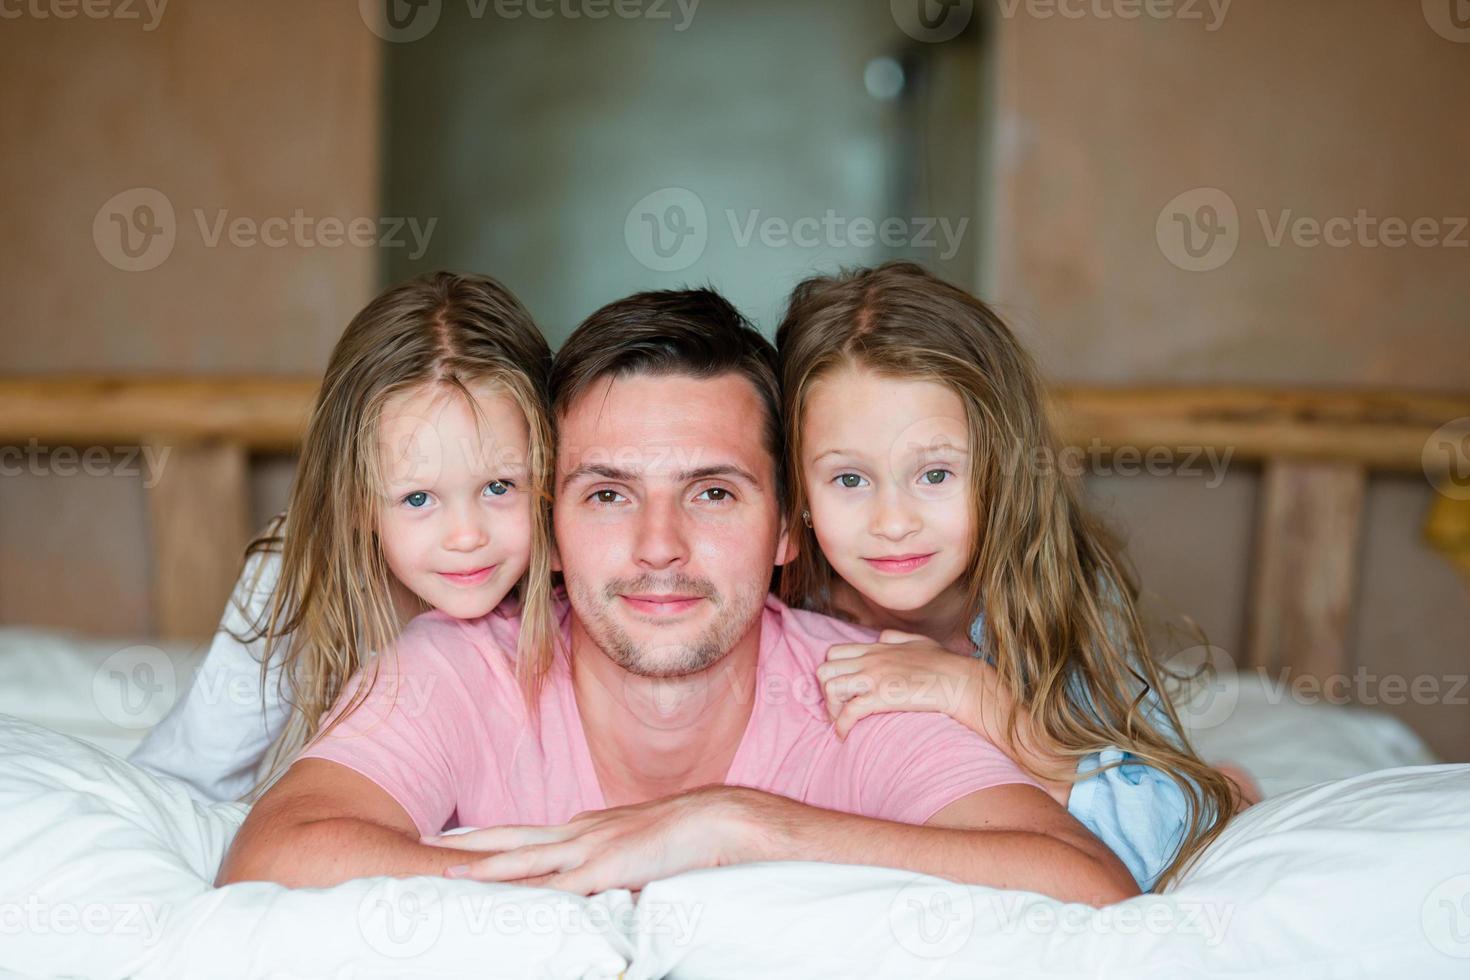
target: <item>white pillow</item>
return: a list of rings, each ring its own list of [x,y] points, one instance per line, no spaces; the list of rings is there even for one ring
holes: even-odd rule
[[[1211,684],[1198,686],[1177,708],[1194,748],[1210,763],[1234,763],[1247,769],[1267,798],[1317,783],[1395,767],[1429,765],[1439,761],[1421,739],[1401,721],[1379,710],[1330,703],[1313,693],[1315,689],[1250,672],[1222,672]]]
[[[1470,765],[1391,770],[1302,790],[1260,803],[1238,818],[1176,888],[1098,910],[1029,893],[967,886],[905,871],[799,862],[746,865],[688,873],[646,886],[639,901],[654,913],[678,907],[696,922],[692,934],[672,936],[640,918],[632,978],[663,976],[798,978],[821,976],[1025,977],[1234,978],[1390,977],[1417,980],[1470,977]]]
[[[0,715],[0,970],[31,976],[140,977],[329,976],[476,976],[615,977],[625,968],[631,948],[624,935],[633,906],[627,890],[609,892],[590,900],[550,890],[429,877],[360,879],[331,888],[290,890],[270,883],[243,883],[216,890],[209,884],[247,809],[241,803],[197,804],[177,779],[155,776],[91,745],[9,716]]]
[[[165,714],[190,683],[204,647],[194,644],[127,641],[83,637],[56,630],[15,627],[0,628],[0,714],[12,715],[85,740],[119,755],[126,755]]]

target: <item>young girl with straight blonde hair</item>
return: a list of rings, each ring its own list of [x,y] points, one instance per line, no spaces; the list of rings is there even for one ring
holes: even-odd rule
[[[1238,802],[1233,784],[1190,749],[1139,620],[1136,587],[1105,530],[1083,505],[1080,486],[1063,471],[1037,370],[1013,334],[985,303],[908,262],[803,281],[795,290],[777,334],[789,465],[788,524],[800,537],[798,557],[780,575],[781,598],[789,604],[847,618],[882,631],[877,643],[834,646],[818,673],[839,736],[866,714],[897,710],[943,710],[1006,750],[1125,862],[1143,890],[1169,883],[1219,834]]]
[[[244,572],[204,661],[185,695],[131,756],[133,762],[183,779],[201,800],[255,798],[319,732],[320,721],[356,671],[392,645],[403,625],[420,612],[435,608],[464,619],[494,614],[521,617],[518,671],[533,708],[556,634],[551,599],[549,492],[552,452],[546,389],[550,349],[525,308],[503,286],[485,277],[438,272],[389,288],[354,317],[333,350],[306,432],[286,511],[246,548]],[[374,694],[363,687],[348,711]]]

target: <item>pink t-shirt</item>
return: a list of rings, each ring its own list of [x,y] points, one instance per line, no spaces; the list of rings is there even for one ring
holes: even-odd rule
[[[426,836],[454,826],[549,825],[564,823],[581,811],[606,809],[575,700],[567,654],[558,654],[544,682],[538,723],[532,723],[513,670],[518,619],[495,614],[467,622],[433,611],[410,622],[393,653],[378,658],[379,678],[364,704],[328,735],[317,740],[299,756],[339,762],[373,781],[398,802]],[[724,783],[759,789],[819,807],[920,825],[945,806],[981,789],[1012,783],[1038,785],[990,742],[937,711],[871,714],[854,725],[845,741],[839,740],[827,715],[815,671],[832,643],[872,642],[873,631],[788,606],[769,596],[763,611],[760,649],[752,713]],[[558,609],[564,639],[570,637],[569,605],[563,600]],[[365,674],[358,674],[327,718],[334,718]]]

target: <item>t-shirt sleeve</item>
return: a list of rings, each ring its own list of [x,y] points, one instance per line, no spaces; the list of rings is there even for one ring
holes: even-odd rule
[[[182,779],[192,797],[204,802],[235,800],[250,792],[262,761],[286,725],[290,709],[281,692],[283,649],[273,660],[263,684],[260,669],[267,641],[254,635],[267,616],[280,573],[281,555],[267,551],[250,554],[204,659],[195,672],[186,692],[128,758],[138,766]]]
[[[856,811],[867,816],[920,825],[948,805],[977,791],[1008,784],[1040,785],[986,739],[946,715],[933,712],[890,712],[867,716],[855,723],[837,754],[838,775],[856,788]]]
[[[452,625],[416,620],[407,627],[394,648],[357,672],[321,724],[321,733],[297,758],[323,759],[345,766],[370,779],[404,808],[422,835],[436,834],[445,828],[456,808],[461,787],[465,786],[464,757],[454,753],[454,729],[466,716],[464,685],[446,648]],[[352,711],[346,709],[366,689],[366,695]],[[327,728],[341,716],[340,724]]]

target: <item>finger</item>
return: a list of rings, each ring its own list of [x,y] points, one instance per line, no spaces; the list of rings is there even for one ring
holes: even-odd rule
[[[585,896],[590,896],[614,888],[628,886],[616,883],[599,866],[589,863],[566,872],[544,876],[540,882],[540,887],[550,888]],[[647,882],[638,882],[640,886]]]
[[[864,669],[865,664],[859,660],[851,659],[831,661],[819,665],[816,669],[816,674],[819,680],[824,683],[832,678],[856,672]]]
[[[463,834],[429,836],[420,838],[421,843],[445,848],[465,850],[489,850],[506,851],[525,846],[560,842],[574,835],[567,825],[543,826],[506,825],[482,829]]]
[[[834,724],[835,731],[839,739],[845,740],[854,725],[860,720],[868,715],[881,710],[883,706],[878,703],[876,699],[866,696],[853,698],[845,704]]]
[[[477,880],[502,882],[568,871],[581,863],[581,855],[569,845],[560,843],[519,848],[447,869],[446,876],[469,878]]]
[[[878,642],[882,644],[890,644],[903,643],[927,640],[925,636],[892,629],[883,629],[878,636]]]
[[[823,686],[824,693],[830,701],[838,703],[845,702],[855,697],[871,693],[874,689],[874,683],[866,673],[853,673],[834,678],[827,682]]]
[[[873,648],[874,644],[835,644],[829,647],[826,656],[826,661],[849,659],[861,656]]]

